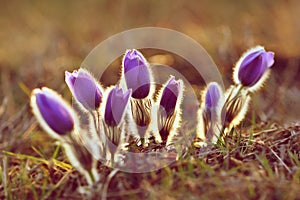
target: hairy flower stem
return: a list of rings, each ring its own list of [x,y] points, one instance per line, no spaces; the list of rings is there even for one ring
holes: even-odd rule
[[[158,121],[159,133],[161,137],[162,140],[162,144],[166,144],[172,128],[176,117],[176,113],[171,113],[168,115],[166,115],[166,113],[162,111],[159,111],[158,114]]]
[[[89,112],[92,117],[94,126],[95,129],[97,134],[101,133],[100,132],[100,115],[99,111],[93,112],[95,111],[91,111]]]
[[[96,171],[96,161],[93,156],[85,146],[85,145],[81,138],[80,138],[76,135],[70,135],[63,144],[64,149],[67,156],[71,164],[86,177],[86,181],[87,180],[89,185],[92,185],[99,180],[99,178]]]
[[[146,141],[145,138],[141,138],[140,140],[142,145],[144,145]]]
[[[92,172],[92,170],[90,170],[89,169],[88,174],[92,182],[92,184],[95,184],[96,182],[96,180]]]
[[[123,138],[122,139],[122,134],[124,123],[123,123],[119,125],[121,127],[115,126],[108,126],[104,124],[104,132],[106,137],[104,145],[105,159],[107,154],[106,153],[108,149],[110,153],[111,166],[113,167],[115,162],[115,155],[117,151],[119,146],[122,142]]]
[[[222,118],[221,118],[223,125],[223,129],[221,133],[225,134],[230,131],[233,127],[239,124],[244,118],[247,111],[249,100],[250,102],[250,95],[248,90],[244,90],[244,86],[241,84],[240,84],[230,87],[228,93],[222,112]]]
[[[146,136],[150,122],[151,122],[151,111],[152,103],[150,99],[131,99],[131,103],[132,113],[133,119],[137,128],[138,135],[140,136],[140,140],[143,146],[145,144],[146,140]]]

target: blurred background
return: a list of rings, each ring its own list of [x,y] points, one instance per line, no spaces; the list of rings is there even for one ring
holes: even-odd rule
[[[133,28],[150,26],[169,28],[184,33],[197,41],[205,48],[219,68],[222,73],[226,86],[232,83],[231,79],[232,67],[244,51],[256,45],[263,45],[267,50],[275,52],[275,62],[271,75],[263,89],[254,95],[250,115],[254,113],[258,121],[270,121],[287,123],[299,121],[300,109],[299,103],[300,97],[300,22],[300,2],[296,0],[236,1],[210,0],[170,1],[172,0],[158,1],[153,0],[143,1],[135,0],[125,1],[117,0],[113,1],[103,0],[46,1],[30,0],[21,1],[14,0],[10,1],[1,1],[0,14],[0,106],[0,124],[8,123],[28,103],[30,91],[35,87],[46,86],[57,90],[66,97],[70,95],[64,84],[64,71],[78,68],[84,59],[93,48],[102,41],[114,34]],[[202,77],[195,77],[189,71],[188,63],[174,55],[170,55],[166,52],[143,51],[148,59],[158,59],[190,76],[189,81],[201,89],[203,85],[198,80]],[[120,59],[112,64],[112,72],[103,80],[105,84],[115,83],[119,74]],[[6,125],[2,130],[7,129]]]

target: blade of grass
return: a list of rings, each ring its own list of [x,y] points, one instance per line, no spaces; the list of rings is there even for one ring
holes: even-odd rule
[[[40,157],[45,158],[45,156],[41,153],[43,152],[41,152],[36,148],[33,146],[30,147],[35,151],[33,152],[36,152]]]
[[[53,159],[56,159],[58,155],[60,149],[60,145],[57,145],[55,150],[52,156]]]
[[[10,152],[6,151],[3,151],[4,154],[9,156],[16,157],[22,160],[28,159],[33,161],[40,162],[47,164],[49,164],[49,161],[45,160],[47,159],[39,158],[34,156],[28,155],[17,153]]]
[[[8,157],[4,156],[2,164],[3,164],[3,168],[1,168],[1,177],[3,185],[4,190],[4,194],[6,198],[8,197],[8,193],[7,180],[7,158]]]
[[[298,167],[300,167],[300,161],[297,155],[296,155],[289,150],[288,153],[290,157],[291,157]]]
[[[31,94],[31,90],[22,82],[18,82],[18,84],[21,90],[22,90],[29,98]]]
[[[67,171],[69,171],[73,169],[73,166],[72,165],[55,159],[52,159],[52,160],[56,166],[58,166],[63,169]]]
[[[16,153],[5,151],[3,151],[3,153],[9,156],[16,157],[23,160],[26,159],[28,159],[36,162],[40,162],[44,163],[48,165],[50,164],[50,161],[43,158],[40,158],[29,155],[22,154]],[[68,171],[74,168],[73,167],[73,166],[67,163],[60,161],[59,161],[55,159],[51,159],[51,160],[55,165],[60,167]]]
[[[188,162],[187,164],[189,175],[190,177],[195,178],[194,170],[194,166],[192,162]]]
[[[257,154],[256,157],[258,161],[259,161],[266,171],[268,175],[270,178],[274,178],[273,170],[272,169],[267,158],[265,156],[259,157]]]

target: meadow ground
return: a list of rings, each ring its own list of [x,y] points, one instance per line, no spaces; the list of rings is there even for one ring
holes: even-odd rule
[[[170,28],[186,34],[200,43],[209,53],[221,71],[226,86],[232,83],[231,79],[232,67],[242,53],[248,48],[259,44],[265,46],[267,50],[275,51],[275,61],[271,75],[264,88],[254,95],[249,112],[244,122],[233,131],[226,139],[225,145],[199,149],[192,146],[177,161],[166,167],[154,172],[135,174],[118,172],[112,177],[108,177],[112,169],[99,164],[98,171],[103,177],[100,183],[107,186],[106,197],[110,199],[241,199],[300,199],[300,107],[298,101],[300,97],[300,43],[299,38],[300,28],[298,24],[300,4],[296,1],[257,1],[226,3],[222,1],[190,1],[186,3],[179,1],[175,3],[168,1],[161,2],[149,1],[142,3],[138,1],[91,1],[83,3],[79,1],[65,2],[55,1],[50,4],[41,1],[3,2],[0,9],[0,118],[0,199],[80,199],[84,198],[77,188],[86,184],[84,178],[70,165],[61,148],[40,128],[29,107],[29,98],[31,90],[37,87],[46,86],[57,90],[66,98],[70,100],[70,94],[64,83],[64,71],[78,68],[85,57],[97,44],[113,34],[135,27],[152,26]],[[118,79],[120,60],[116,60],[107,71],[108,76],[102,77],[101,81],[106,85],[115,83]],[[183,74],[189,74],[186,63],[173,57],[168,64]],[[197,92],[205,86],[199,78],[192,76],[187,77]],[[146,50],[145,54],[148,59],[155,59],[155,55],[170,58],[166,52]],[[98,196],[103,195],[104,191],[100,189]]]

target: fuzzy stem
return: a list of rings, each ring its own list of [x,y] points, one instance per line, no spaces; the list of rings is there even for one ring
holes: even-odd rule
[[[92,182],[92,186],[96,181],[96,180],[92,172],[92,170],[89,170],[87,171],[90,178]]]
[[[111,152],[111,167],[114,167],[115,153]]]

